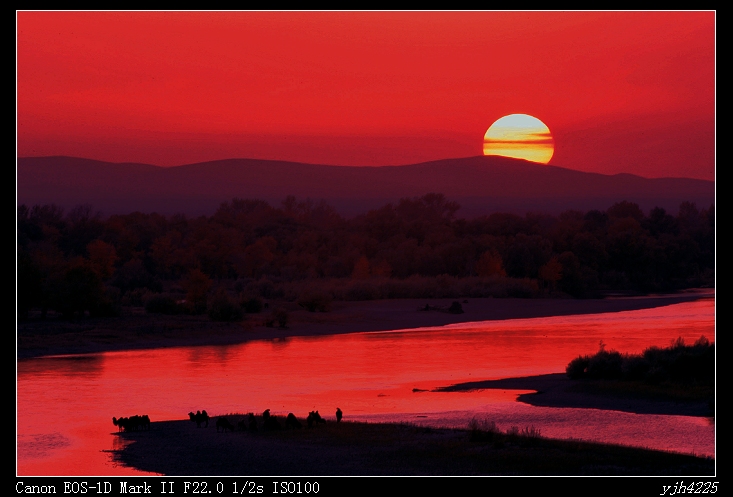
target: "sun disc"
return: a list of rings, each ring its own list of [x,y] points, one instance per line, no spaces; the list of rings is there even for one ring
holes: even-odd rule
[[[548,127],[540,120],[535,117],[525,114],[512,114],[503,117],[494,122],[485,133],[483,147],[484,155],[495,155],[523,159],[534,162],[548,164],[554,152],[554,141]]]

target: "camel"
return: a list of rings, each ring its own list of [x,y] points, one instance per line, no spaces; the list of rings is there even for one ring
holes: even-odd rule
[[[217,433],[219,430],[220,426],[225,433],[228,429],[231,432],[235,431],[235,426],[231,424],[231,423],[228,419],[223,417],[219,417],[216,422]]]
[[[268,430],[277,430],[281,429],[281,425],[275,416],[270,414],[270,409],[268,409],[263,412],[263,429]]]
[[[270,418],[263,424],[263,428],[267,430],[279,430],[281,429],[281,425],[277,418],[274,416],[270,416]]]
[[[151,423],[150,419],[148,415],[142,415],[140,418],[140,428],[145,430],[148,431],[150,430],[150,423]]]
[[[308,416],[307,421],[308,427],[312,427],[314,423],[321,423],[325,424],[326,420],[321,417],[318,411],[311,411]]]
[[[128,431],[129,422],[128,418],[119,418],[113,417],[113,425],[118,427],[118,432],[124,431]]]
[[[298,429],[302,428],[302,424],[301,424],[293,413],[289,413],[286,419],[286,420],[285,424],[286,428],[291,428]]]
[[[343,413],[340,408],[337,407],[336,412],[336,417],[337,423],[341,421],[343,416]]]
[[[202,424],[206,425],[203,427],[208,427],[209,417],[205,409],[202,411],[197,411],[194,415],[193,411],[188,413],[189,417],[192,422],[196,422],[198,429]]]
[[[205,425],[205,427],[208,427],[209,417],[209,416],[206,411],[207,410],[202,410],[200,417],[200,418]]]

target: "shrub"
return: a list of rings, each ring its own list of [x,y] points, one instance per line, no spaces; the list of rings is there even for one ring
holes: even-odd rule
[[[627,356],[623,362],[621,367],[622,373],[622,377],[627,380],[643,380],[646,376],[650,368],[649,361],[643,356]]]
[[[330,310],[331,306],[332,298],[330,295],[323,292],[315,291],[305,291],[298,300],[298,305],[306,309],[310,312],[326,312]]]
[[[263,302],[261,298],[254,296],[256,297],[243,298],[240,303],[241,308],[248,314],[257,313],[261,312],[263,308]]]
[[[622,365],[623,359],[620,353],[613,351],[600,350],[597,354],[591,357],[588,365],[587,374],[589,378],[606,379],[617,379],[621,378],[622,372]]]
[[[541,430],[538,428],[533,427],[535,426],[531,426],[529,427],[525,427],[525,428],[521,430],[520,435],[523,437],[531,438],[533,439],[537,439],[541,437]]]
[[[354,301],[376,300],[381,297],[377,284],[371,281],[361,281],[357,280],[347,285],[345,291],[345,300]]]
[[[70,263],[58,277],[54,278],[51,283],[52,291],[51,308],[59,312],[67,319],[73,318],[75,315],[84,316],[85,311],[93,309],[99,304],[101,296],[104,292],[104,287],[98,275],[88,263],[80,259]]]
[[[590,357],[586,355],[587,356],[580,356],[574,359],[567,365],[566,369],[566,373],[569,378],[574,379],[579,379],[584,377],[587,373],[590,360]]]
[[[276,287],[274,282],[266,278],[264,278],[256,282],[251,284],[247,286],[247,290],[253,290],[263,298],[266,299],[278,299],[283,298],[284,294],[282,288]]]
[[[177,304],[175,299],[169,295],[155,294],[148,297],[145,302],[145,308],[146,312],[151,313],[165,314],[170,315],[182,313],[182,308]]]
[[[99,317],[119,317],[122,313],[122,309],[119,302],[120,301],[119,290],[114,287],[108,287],[100,297],[96,305],[90,308],[90,316]]]
[[[495,441],[500,437],[501,433],[494,421],[490,421],[486,419],[482,420],[473,417],[469,423],[470,437],[471,441]]]
[[[541,437],[540,429],[532,426],[521,429],[515,425],[512,426],[503,433],[496,425],[495,422],[486,419],[482,420],[474,418],[469,422],[470,441],[492,442],[497,449],[503,447],[505,442],[515,444],[517,443],[523,446],[529,446],[536,445]]]
[[[241,307],[223,291],[218,291],[210,301],[208,308],[208,315],[212,320],[224,322],[237,321],[241,320],[243,316],[243,311]]]
[[[182,278],[181,283],[186,292],[186,307],[189,312],[195,314],[201,314],[205,313],[208,307],[207,302],[208,294],[212,284],[211,279],[199,269],[192,269],[186,277]]]
[[[458,301],[454,301],[451,305],[448,310],[449,313],[456,314],[460,314],[464,312],[462,306]]]
[[[117,317],[121,316],[122,312],[121,306],[115,303],[108,299],[104,299],[96,306],[90,310],[90,316],[97,317]]]
[[[99,317],[119,317],[122,313],[122,309],[120,303],[120,292],[118,288],[110,286],[108,286],[100,296],[96,305],[89,309],[90,316]]]
[[[126,306],[145,306],[147,301],[153,293],[149,289],[145,288],[137,288],[139,289],[129,290],[123,294],[120,301],[121,305]]]
[[[536,428],[533,426],[523,428],[520,432],[519,437],[520,445],[525,446],[533,446],[537,445],[541,436],[541,432],[539,428]]]
[[[278,327],[283,329],[286,328],[289,320],[289,314],[284,308],[274,308],[269,318],[265,322],[266,327],[273,327],[277,324]]]

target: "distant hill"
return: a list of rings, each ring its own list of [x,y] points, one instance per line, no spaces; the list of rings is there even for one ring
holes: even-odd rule
[[[482,156],[441,160],[404,166],[367,167],[334,166],[251,159],[229,159],[164,168],[147,164],[102,162],[88,159],[58,156],[17,158],[17,205],[28,205],[54,203],[66,208],[88,203],[106,215],[136,211],[167,214],[180,213],[191,215],[212,214],[221,203],[235,197],[265,200],[276,206],[289,194],[301,199],[325,200],[345,215],[355,215],[405,197],[419,196],[432,192],[442,193],[463,206],[459,214],[467,217],[501,211],[522,214],[528,211],[540,211],[555,214],[568,209],[606,209],[615,202],[625,200],[638,203],[645,212],[658,205],[675,215],[681,201],[693,201],[701,208],[714,204],[715,186],[713,181],[679,178],[648,179],[630,174],[607,175],[583,172],[507,158]]]

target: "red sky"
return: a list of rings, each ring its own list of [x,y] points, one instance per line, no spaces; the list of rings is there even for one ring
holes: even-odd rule
[[[260,158],[343,165],[389,165],[482,154],[483,134],[496,119],[511,113],[528,113],[546,122],[554,136],[556,149],[551,165],[607,174],[626,172],[648,177],[685,177],[715,179],[715,11],[692,12],[17,12],[17,156],[70,155],[117,162],[132,161],[168,166],[233,157]]]

